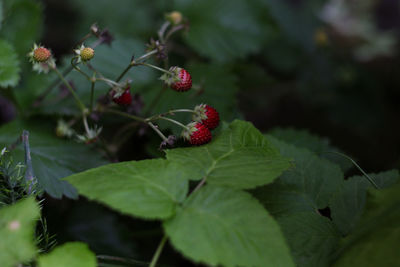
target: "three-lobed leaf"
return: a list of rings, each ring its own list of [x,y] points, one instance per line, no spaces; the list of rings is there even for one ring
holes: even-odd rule
[[[153,160],[147,160],[127,162],[106,165],[67,177],[66,179],[78,189],[79,193],[91,199],[105,204],[123,213],[143,218],[160,219],[168,218],[174,214],[177,204],[181,202],[185,199],[188,189],[187,173],[178,165],[163,159],[155,159]]]
[[[175,216],[164,222],[164,228],[174,247],[195,262],[203,262],[214,266],[218,265],[229,266],[258,266],[262,267],[275,266],[294,266],[286,243],[278,225],[263,207],[248,193],[227,188],[207,185],[190,196],[177,211]]]
[[[343,174],[339,166],[319,157],[306,149],[296,147],[278,140],[273,137],[269,137],[270,142],[277,147],[282,155],[293,159],[293,166],[282,174],[275,182],[264,187],[254,190],[253,193],[277,220],[281,227],[286,237],[297,265],[310,267],[315,266],[329,266],[332,259],[332,254],[335,250],[339,241],[340,236],[334,225],[328,218],[321,216],[318,210],[326,208],[330,200],[339,189],[344,180]]]
[[[233,122],[224,130],[209,144],[200,147],[186,148],[180,148],[167,151],[167,159],[177,162],[191,170],[190,180],[199,180],[206,177],[208,184],[224,186],[240,189],[247,189],[270,183],[289,167],[289,160],[283,157],[271,146],[269,142],[251,123],[237,120]]]
[[[87,244],[78,242],[70,242],[57,247],[48,254],[41,255],[38,259],[38,267],[95,267],[97,266],[95,254],[89,249]]]
[[[2,267],[11,267],[15,266],[19,263],[27,262],[35,256],[37,252],[34,239],[35,227],[37,220],[40,215],[40,211],[38,206],[34,199],[35,198],[27,198],[19,201],[15,204],[1,208],[0,211],[0,234],[1,238],[0,247],[0,262]]]

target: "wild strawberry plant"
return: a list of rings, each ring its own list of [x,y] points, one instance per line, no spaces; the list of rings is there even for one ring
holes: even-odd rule
[[[187,18],[177,11],[168,13],[156,34],[147,44],[123,38],[115,40],[110,31],[94,24],[63,60],[57,59],[50,47],[31,42],[18,45],[5,39],[0,39],[0,59],[7,63],[0,75],[0,87],[14,87],[16,101],[24,107],[19,118],[0,128],[0,185],[0,262],[4,267],[21,266],[188,266],[193,263],[214,266],[353,266],[366,261],[372,266],[385,260],[386,266],[396,266],[395,248],[399,241],[398,231],[388,235],[393,228],[398,230],[399,174],[397,170],[368,174],[343,152],[330,145],[328,141],[303,131],[278,129],[263,134],[249,122],[234,118],[236,108],[233,100],[236,92],[235,79],[221,63],[191,63],[180,66],[170,52],[172,41],[185,31],[188,45],[200,54],[222,61],[227,58],[240,58],[260,48],[261,44],[257,37],[262,27],[259,21],[251,31],[229,28],[219,12],[211,10],[206,14],[207,20],[222,29],[223,39],[212,41],[201,38],[202,26],[195,18],[190,30]],[[119,238],[120,227],[112,218],[119,216],[144,225],[150,229],[139,231],[144,236],[150,232],[157,233],[139,242],[139,233],[132,234],[132,229],[126,230],[129,236],[125,246],[151,247],[151,252],[140,255],[107,253],[81,238],[59,245],[47,227],[46,214],[40,209],[53,199],[69,198],[72,203],[86,200],[96,209],[107,207],[105,221],[112,221],[106,231]],[[253,5],[242,1],[223,1],[227,9],[239,6],[237,13],[250,22],[255,19],[244,12]],[[148,153],[137,160],[121,158],[125,149],[132,153],[144,146]],[[17,85],[20,78],[30,86],[41,89],[31,95],[23,93],[23,85]],[[24,8],[25,1],[40,9],[33,1],[23,0],[4,6],[10,9]],[[128,142],[132,136],[139,137],[145,145]],[[362,175],[346,175],[351,168]],[[19,77],[20,67],[29,78]],[[21,50],[30,59],[18,57]],[[98,218],[93,225],[93,232],[100,223]],[[198,3],[198,9],[209,4]],[[231,31],[242,38],[235,39]],[[251,46],[245,39],[253,41]]]

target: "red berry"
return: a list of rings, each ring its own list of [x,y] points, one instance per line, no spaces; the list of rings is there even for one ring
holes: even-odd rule
[[[45,62],[50,59],[51,55],[51,51],[46,48],[42,47],[37,47],[33,52],[33,59],[37,62]]]
[[[200,122],[205,125],[208,129],[212,130],[216,128],[219,124],[220,118],[219,119],[219,114],[216,109],[206,104],[203,104],[196,106],[194,110],[196,112],[193,116],[193,120],[199,122]]]
[[[207,143],[211,141],[212,137],[212,135],[210,131],[206,126],[201,123],[197,122],[193,122],[187,125],[188,129],[184,131],[183,136],[190,144],[195,145],[202,145]]]
[[[192,86],[192,81],[191,76],[189,73],[189,72],[182,68],[177,67],[174,67],[170,68],[171,73],[172,72],[177,73],[177,77],[179,78],[179,81],[172,82],[170,85],[170,87],[176,91],[180,92],[184,92],[190,90]]]
[[[120,105],[124,105],[125,106],[130,105],[132,101],[132,97],[130,91],[130,87],[128,86],[125,90],[120,96],[116,97],[113,96],[116,95],[116,91],[112,91],[111,93],[113,101],[118,104]]]

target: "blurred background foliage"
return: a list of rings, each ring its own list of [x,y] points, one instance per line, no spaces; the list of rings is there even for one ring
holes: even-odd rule
[[[106,74],[114,77],[127,65],[132,55],[140,55],[163,21],[165,12],[179,10],[190,22],[190,30],[172,37],[169,48],[170,64],[183,66],[191,70],[195,83],[208,85],[206,92],[197,99],[179,98],[167,93],[155,110],[160,112],[172,107],[192,107],[199,99],[217,107],[226,121],[241,117],[254,123],[256,127],[265,132],[278,126],[305,129],[315,134],[328,137],[333,145],[355,158],[359,164],[370,173],[400,167],[400,104],[400,71],[399,67],[400,2],[396,0],[234,0],[120,0],[110,1],[7,0],[0,2],[0,47],[10,52],[0,56],[0,66],[12,63],[8,71],[13,74],[6,78],[0,73],[0,118],[2,124],[18,116],[27,118],[47,116],[55,120],[61,116],[74,114],[69,100],[61,99],[62,89],[55,91],[43,106],[35,107],[35,101],[53,80],[53,76],[38,75],[32,72],[25,56],[34,42],[39,42],[52,49],[59,64],[68,63],[74,45],[87,33],[90,26],[96,21],[101,28],[107,28],[115,39],[112,44],[98,47],[93,64]],[[91,203],[49,200],[45,210],[61,241],[79,239],[89,243],[92,249],[98,253],[106,252],[122,256],[138,255],[138,259],[150,258],[160,233],[154,225],[116,215],[107,209]],[[146,104],[154,97],[155,91],[150,88],[160,87],[155,72],[141,69],[130,73],[133,83],[132,90]],[[142,144],[157,144],[151,138],[138,135],[133,136],[120,155],[120,159],[137,159],[149,157],[157,153]],[[88,97],[89,87],[73,72],[70,77],[81,90],[82,97]],[[98,97],[106,91],[105,86],[97,89]],[[141,246],[129,242],[134,236]],[[116,233],[110,233],[108,229],[115,229]]]

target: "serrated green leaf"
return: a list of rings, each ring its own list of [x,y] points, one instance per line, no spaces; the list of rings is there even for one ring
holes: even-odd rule
[[[296,261],[297,266],[312,267],[317,267],[330,266],[332,259],[332,252],[336,250],[340,239],[339,235],[335,227],[328,218],[319,215],[319,214],[309,211],[311,212],[295,212],[276,218],[283,231],[292,251],[292,254]]]
[[[275,221],[260,204],[247,193],[226,188],[207,185],[191,196],[177,212],[176,216],[164,222],[164,228],[174,247],[186,256],[196,262],[203,262],[211,265],[236,266],[294,266],[289,251],[279,227]]]
[[[255,10],[251,1],[239,0],[234,1],[226,0],[205,0],[201,1],[191,0],[180,0],[175,2],[175,9],[181,11],[183,15],[189,19],[190,23],[190,29],[185,37],[188,44],[203,56],[214,59],[221,62],[231,61],[238,58],[242,58],[249,54],[258,51],[262,44],[266,34],[265,33],[266,28],[262,28],[261,24],[254,15]]]
[[[41,267],[96,267],[97,266],[95,254],[89,249],[88,245],[83,243],[77,242],[70,242],[57,247],[48,254],[42,255],[38,258],[38,266]]]
[[[162,97],[155,107],[151,111],[152,114],[164,113],[168,110],[182,108],[192,109],[198,104],[205,103],[217,109],[219,113],[221,120],[230,121],[235,118],[238,112],[237,105],[236,94],[238,90],[236,83],[237,78],[231,73],[228,66],[216,64],[211,65],[207,64],[194,63],[185,67],[191,74],[194,85],[202,86],[199,92],[193,88],[189,91],[184,93],[175,91],[168,88],[162,95]],[[149,105],[158,96],[163,84],[159,81],[155,87],[142,87],[138,92],[143,96],[144,102]],[[175,135],[179,136],[182,130],[179,126],[176,126],[168,122],[158,121],[159,125],[164,128],[170,128]],[[176,113],[173,118],[186,124],[192,121],[192,114],[184,113]]]
[[[368,198],[366,211],[360,219],[360,223],[355,231],[345,239],[341,250],[342,254],[334,266],[338,267],[357,266],[373,267],[376,266],[388,267],[400,265],[399,251],[400,243],[400,184],[395,185],[383,190],[370,189]]]
[[[347,179],[342,185],[340,190],[335,195],[330,204],[332,220],[337,227],[344,236],[350,233],[358,224],[365,207],[367,193],[367,189],[372,187],[369,181],[363,176],[354,176]],[[374,174],[368,174],[380,188],[385,188],[390,186],[399,180],[399,172],[395,170]]]
[[[13,47],[6,41],[0,39],[0,87],[16,86],[20,78],[19,73],[20,72],[19,61]],[[0,10],[1,13],[1,7]]]
[[[54,198],[60,198],[64,195],[71,198],[77,198],[77,190],[67,182],[59,179],[78,172],[107,163],[97,151],[93,151],[87,146],[72,141],[60,139],[55,136],[54,131],[49,125],[42,121],[38,122],[33,121],[27,122],[17,120],[5,125],[0,128],[0,143],[1,147],[8,146],[14,143],[21,135],[23,130],[28,130],[30,133],[29,138],[32,161],[34,173],[38,181],[40,187],[42,188]],[[20,145],[11,153],[16,161],[24,162],[24,147]]]
[[[338,166],[324,159],[319,158],[313,153],[305,149],[296,147],[285,143],[270,136],[271,143],[279,149],[282,155],[293,159],[293,167],[283,173],[274,183],[253,191],[253,195],[257,197],[270,213],[276,217],[282,228],[289,243],[293,255],[298,266],[313,267],[329,266],[332,256],[340,237],[332,222],[319,214],[318,210],[327,207],[330,200],[339,189],[344,180],[343,174]],[[308,233],[311,239],[305,239]]]
[[[341,166],[343,172],[347,171],[352,167],[352,163],[347,159],[334,153],[341,151],[330,144],[330,140],[327,138],[320,137],[316,135],[312,134],[306,130],[300,130],[288,128],[287,129],[279,128],[275,128],[267,133],[285,142],[301,148],[306,148],[311,151],[323,158],[325,158]]]
[[[0,234],[1,238],[0,243],[0,258],[1,266],[6,267],[11,267],[15,266],[19,263],[27,262],[35,256],[37,252],[34,239],[35,226],[40,213],[39,208],[33,197],[18,201],[16,204],[0,208]]]
[[[274,214],[297,211],[314,211],[318,209],[322,209],[327,207],[330,200],[339,189],[344,180],[343,174],[339,167],[329,161],[320,158],[310,151],[287,144],[270,136],[269,139],[273,145],[279,149],[280,153],[284,156],[292,158],[294,166],[285,172],[272,184],[259,191],[268,198],[268,203],[267,207],[270,212]]]
[[[162,159],[156,159],[152,160],[147,160],[117,163],[104,166],[87,171],[65,178],[78,189],[79,193],[91,199],[105,204],[123,213],[145,218],[157,219],[164,219],[172,216],[175,212],[177,204],[183,201],[187,193],[188,187],[187,178],[181,166]]]
[[[251,123],[242,121],[236,120],[209,144],[193,148],[180,148],[166,151],[167,158],[172,161],[177,162],[191,170],[191,180],[198,180],[206,177],[207,183],[211,184],[231,187],[241,189],[247,189],[270,183],[286,169],[290,166],[288,159],[284,158],[271,146],[269,142]]]

